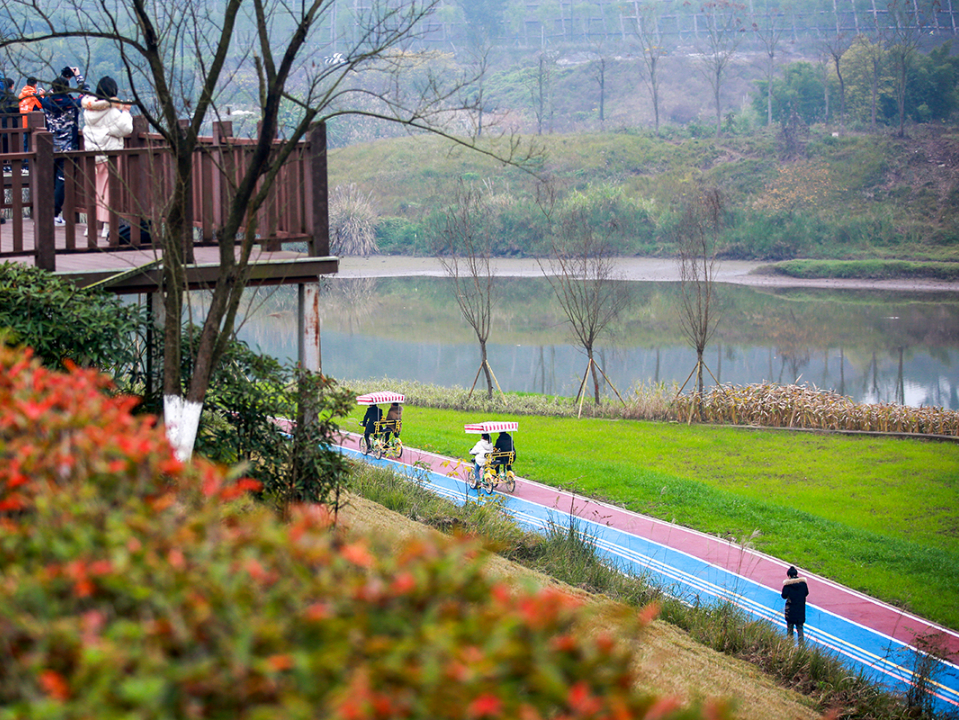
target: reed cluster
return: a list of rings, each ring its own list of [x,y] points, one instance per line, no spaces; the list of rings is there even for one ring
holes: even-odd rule
[[[700,398],[697,394],[676,396],[671,407],[679,420],[710,423],[769,427],[950,436],[959,436],[959,412],[933,407],[914,407],[885,403],[871,404],[857,403],[837,393],[799,385],[754,384],[745,386],[727,384],[713,387]]]

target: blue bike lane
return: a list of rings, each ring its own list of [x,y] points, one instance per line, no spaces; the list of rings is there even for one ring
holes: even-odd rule
[[[781,585],[788,563],[735,543],[518,477],[514,494],[496,493],[505,510],[527,529],[542,532],[553,524],[565,527],[572,521],[580,532],[593,542],[598,553],[612,566],[648,580],[688,604],[731,603],[753,618],[764,620],[785,631]],[[805,640],[830,650],[855,670],[897,692],[905,693],[911,683],[918,638],[934,638],[937,644],[959,657],[959,634],[799,568],[809,586]],[[434,492],[458,504],[489,498],[467,487],[467,467],[459,461],[406,447],[399,461],[375,460],[359,451],[359,436],[345,435],[342,445],[343,452],[355,458],[386,466],[410,476]],[[943,661],[930,686],[940,710],[959,711],[959,665]]]

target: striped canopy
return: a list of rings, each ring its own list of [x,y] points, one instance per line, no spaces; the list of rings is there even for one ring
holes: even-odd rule
[[[362,395],[357,397],[357,405],[373,405],[389,403],[401,403],[405,402],[405,395],[390,391],[381,391]]]
[[[518,430],[518,422],[514,421],[483,421],[485,422],[465,424],[464,429],[467,434],[477,434],[501,432],[509,432]]]

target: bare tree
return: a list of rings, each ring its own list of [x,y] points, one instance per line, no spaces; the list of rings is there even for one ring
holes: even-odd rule
[[[199,416],[212,372],[233,333],[240,299],[250,273],[250,258],[258,234],[257,213],[268,197],[276,175],[299,141],[334,117],[357,114],[403,125],[410,129],[440,133],[465,146],[479,148],[475,138],[454,137],[450,120],[475,111],[476,102],[462,92],[475,83],[476,77],[440,77],[421,65],[412,72],[418,54],[408,51],[440,0],[376,0],[355,11],[352,45],[333,48],[324,44],[323,31],[330,23],[335,0],[305,0],[296,4],[275,0],[176,0],[166,3],[132,0],[122,3],[69,0],[47,3],[0,0],[0,22],[7,30],[0,42],[9,59],[45,62],[66,43],[116,57],[123,69],[122,81],[142,115],[169,146],[175,168],[170,195],[149,200],[163,215],[154,237],[163,250],[164,346],[163,391],[169,429],[171,416]],[[193,158],[201,131],[211,120],[223,118],[225,106],[245,103],[257,109],[259,118],[247,169],[229,189],[229,204],[219,231],[219,272],[205,320],[194,348],[181,347],[180,320],[186,282],[185,263],[192,253],[192,228],[187,221],[191,190]],[[188,350],[194,354],[194,371],[186,387],[181,376],[181,355]],[[517,144],[511,143],[501,156],[509,162],[518,159]],[[189,454],[194,438],[180,438],[181,454]],[[337,62],[322,61],[335,49]]]
[[[447,209],[443,223],[434,237],[434,252],[453,283],[457,302],[464,318],[473,330],[479,344],[481,361],[477,374],[484,372],[487,389],[487,400],[492,398],[493,378],[487,355],[487,343],[491,331],[492,311],[495,298],[495,277],[491,265],[491,250],[490,213],[485,191],[461,182],[456,189],[452,203]]]
[[[647,3],[638,8],[634,33],[640,45],[641,63],[641,76],[650,93],[654,114],[654,132],[659,133],[660,121],[659,74],[659,60],[667,54],[663,37],[660,31],[658,22],[661,5],[651,3]]]
[[[542,50],[538,55],[538,67],[534,83],[530,83],[530,93],[533,110],[537,124],[537,134],[541,136],[545,125],[548,133],[552,134],[552,123],[554,106],[553,97],[553,72],[556,59],[555,54]]]
[[[765,61],[763,65],[763,75],[766,83],[767,125],[772,125],[773,92],[773,82],[776,66],[776,57],[783,34],[783,27],[779,24],[775,15],[771,13],[768,16],[768,22],[765,26],[753,22],[753,26],[765,54]]]
[[[715,332],[719,319],[715,298],[715,281],[716,262],[715,251],[716,237],[723,227],[724,204],[721,194],[717,189],[705,189],[686,199],[678,229],[679,266],[681,285],[680,321],[682,330],[697,353],[697,363],[693,371],[696,375],[696,386],[701,400],[704,387],[703,371],[708,370],[703,359],[705,348]]]
[[[722,116],[721,93],[727,72],[742,40],[743,32],[741,16],[744,6],[727,0],[710,0],[702,5],[702,13],[705,22],[704,45],[699,68],[712,89],[716,118],[716,136],[720,137],[722,128]]]
[[[597,52],[597,58],[593,64],[594,73],[593,77],[598,86],[599,94],[599,118],[601,132],[605,127],[605,109],[606,91],[607,69],[607,57],[601,48]]]
[[[913,70],[925,23],[922,10],[927,16],[935,10],[931,7],[921,8],[916,0],[891,0],[888,4],[890,24],[884,38],[888,58],[893,72],[894,88],[899,120],[898,137],[903,137],[906,113],[905,107],[910,75]]]
[[[851,39],[841,33],[825,38],[822,44],[823,50],[832,60],[839,85],[840,113],[840,133],[844,133],[846,108],[845,99],[845,81],[842,72],[842,57],[851,45]],[[824,82],[826,96],[828,99],[828,84]]]
[[[551,242],[551,255],[539,263],[558,300],[577,340],[588,356],[587,368],[577,398],[583,393],[587,375],[592,374],[595,404],[600,404],[600,375],[616,391],[595,359],[596,343],[629,304],[628,288],[616,273],[616,241],[621,231],[614,221],[596,218],[588,206],[578,205],[555,208],[555,196],[549,188],[541,204],[548,216],[558,215]]]

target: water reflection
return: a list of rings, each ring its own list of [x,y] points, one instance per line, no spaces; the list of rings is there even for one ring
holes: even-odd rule
[[[896,402],[959,409],[956,373],[951,361],[959,351],[959,301],[955,296],[796,290],[769,292],[738,286],[721,286],[719,294],[722,318],[715,338],[707,348],[706,363],[719,382],[741,384],[759,382],[804,383],[837,391],[861,402]],[[460,315],[447,279],[418,277],[398,279],[326,279],[322,299],[323,323],[321,337],[324,372],[343,379],[398,378],[442,385],[469,387],[479,366],[479,352],[472,332]],[[544,279],[502,279],[488,351],[490,363],[503,390],[575,395],[586,369],[586,356],[573,344],[564,317]],[[695,365],[695,352],[685,344],[678,321],[678,287],[673,283],[629,283],[633,303],[598,352],[597,360],[621,393],[638,383],[682,384]],[[257,308],[241,330],[241,338],[281,359],[296,358],[295,288],[283,288],[254,304]]]

